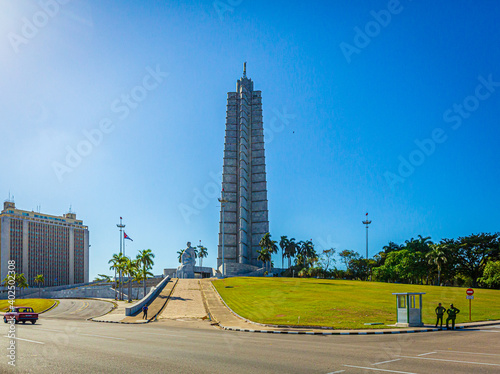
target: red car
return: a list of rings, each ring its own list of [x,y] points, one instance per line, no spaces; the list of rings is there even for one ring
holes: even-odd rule
[[[15,319],[15,323],[20,323],[18,322],[26,323],[26,321],[31,321],[32,324],[35,324],[38,318],[38,313],[35,313],[31,307],[24,307],[16,306],[12,307],[10,311],[4,314],[4,322],[6,323],[10,320]]]

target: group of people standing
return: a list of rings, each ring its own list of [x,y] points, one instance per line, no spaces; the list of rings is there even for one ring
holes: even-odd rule
[[[439,303],[435,310],[436,315],[437,319],[435,327],[438,327],[439,322],[442,329],[443,325],[443,318],[445,311],[448,315],[448,316],[446,320],[446,328],[449,329],[449,324],[450,320],[452,325],[451,329],[455,329],[455,322],[457,314],[461,311],[452,304],[450,304],[450,308],[448,310]]]

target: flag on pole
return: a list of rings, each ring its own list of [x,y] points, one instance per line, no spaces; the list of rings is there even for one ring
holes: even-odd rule
[[[124,239],[127,239],[133,241],[133,239],[131,239],[124,231]]]

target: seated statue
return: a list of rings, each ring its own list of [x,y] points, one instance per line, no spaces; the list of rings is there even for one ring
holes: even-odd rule
[[[181,256],[181,264],[177,270],[177,278],[194,278],[194,268],[196,260],[196,254],[195,249],[191,246],[191,242],[187,242],[187,248],[183,252]]]

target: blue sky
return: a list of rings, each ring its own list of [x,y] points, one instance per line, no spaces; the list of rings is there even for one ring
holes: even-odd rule
[[[154,272],[159,274],[163,268],[177,266],[176,252],[189,240],[209,247],[208,265],[215,265],[219,209],[214,190],[222,165],[226,93],[233,90],[247,60],[249,76],[263,96],[271,235],[314,240],[319,251],[327,247],[365,251],[364,213],[370,212],[370,256],[376,253],[389,241],[401,242],[419,234],[435,239],[498,231],[499,181],[500,55],[499,4],[495,1],[373,1],[369,2],[329,1],[306,2],[264,1],[66,1],[7,1],[0,4],[0,92],[2,144],[0,195],[14,194],[18,209],[36,209],[37,204],[48,214],[63,214],[71,206],[91,229],[91,275],[110,272],[106,261],[119,249],[119,235],[116,226],[121,215],[134,242],[127,242],[127,254],[150,247],[156,255]]]

